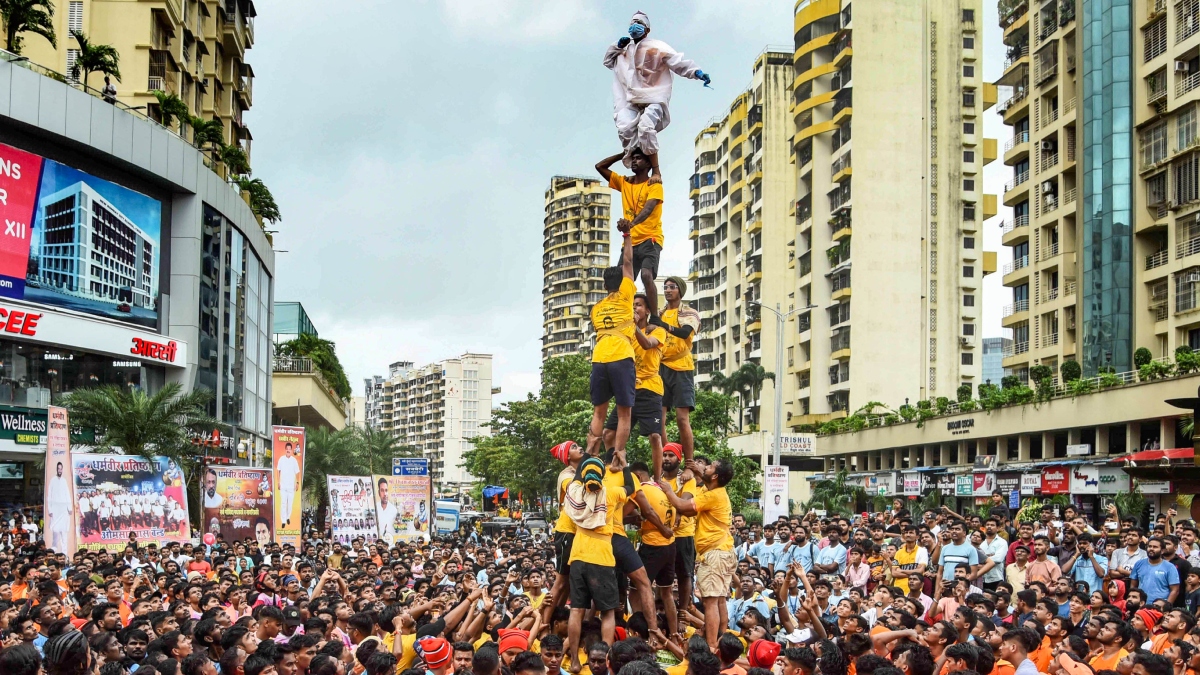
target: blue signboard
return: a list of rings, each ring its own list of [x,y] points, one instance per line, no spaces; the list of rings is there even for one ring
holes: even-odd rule
[[[428,464],[429,460],[424,458],[393,458],[392,476],[428,476]]]

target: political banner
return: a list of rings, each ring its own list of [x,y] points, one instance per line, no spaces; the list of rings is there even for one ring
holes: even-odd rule
[[[375,500],[376,518],[379,524],[379,536],[390,545],[400,541],[428,540],[430,536],[432,509],[432,486],[428,471],[428,459],[410,459],[393,469],[400,473],[390,476],[374,475],[372,479],[375,489]]]
[[[136,534],[139,545],[154,543],[160,546],[173,542],[185,542],[191,538],[184,475],[180,467],[166,457],[156,457],[151,461],[139,456],[80,453],[72,453],[72,473],[79,517],[77,547],[88,549],[123,550],[128,543],[130,533]]]
[[[273,456],[274,483],[276,488],[274,504],[274,541],[280,545],[291,544],[297,548],[301,547],[301,523],[302,505],[301,498],[305,448],[305,429],[300,427],[273,426]]]
[[[339,476],[329,475],[328,484],[332,536],[334,541],[348,546],[354,539],[361,537],[368,542],[372,542],[379,536],[378,531],[372,478],[368,476]]]
[[[786,517],[790,515],[788,489],[788,474],[789,470],[787,466],[773,465],[768,465],[765,469],[763,492],[763,513],[764,523],[774,523],[781,516]]]
[[[49,547],[56,552],[72,554],[76,551],[74,514],[76,502],[73,489],[68,412],[65,408],[50,406],[47,412],[44,509],[45,523],[45,539]]]
[[[250,468],[231,466],[211,466],[204,469],[202,498],[204,531],[222,537],[227,543],[252,539],[264,546],[272,540],[274,515],[274,496],[272,470],[264,468]]]

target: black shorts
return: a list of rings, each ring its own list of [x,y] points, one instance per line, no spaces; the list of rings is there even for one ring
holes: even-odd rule
[[[662,397],[655,392],[645,389],[637,389],[631,416],[631,430],[636,423],[639,434],[647,438],[652,434],[658,434],[664,436],[662,416]],[[612,409],[606,421],[605,429],[616,430],[618,426],[617,410]]]
[[[569,559],[575,535],[574,533],[555,532],[553,542],[556,560],[556,571],[560,574],[568,574],[570,567]]]
[[[677,536],[675,539],[675,551],[674,566],[677,579],[694,579],[696,552],[694,537],[681,537]]]
[[[628,575],[644,567],[642,560],[627,537],[620,534],[613,534],[611,538],[614,557],[616,561],[616,569],[623,575]]]
[[[593,363],[589,382],[591,403],[594,407],[605,404],[615,397],[617,406],[626,407],[633,407],[635,400],[636,371],[633,358],[629,358],[606,363]]]
[[[639,555],[645,566],[646,572],[651,582],[660,587],[671,587],[674,583],[676,578],[675,561],[676,556],[674,542],[670,544],[659,546],[641,544],[638,550]]]
[[[594,605],[598,611],[614,610],[618,604],[618,593],[615,569],[577,560],[570,568],[570,587],[569,596],[572,610],[578,609],[585,610]]]
[[[663,406],[667,408],[686,408],[693,411],[695,407],[695,396],[694,371],[676,371],[664,365],[660,367],[660,376],[664,384]]]
[[[653,278],[657,278],[657,274],[660,255],[663,247],[657,243],[653,239],[649,239],[634,246],[632,250],[632,265],[636,276],[640,274],[640,270],[645,269],[649,269]]]

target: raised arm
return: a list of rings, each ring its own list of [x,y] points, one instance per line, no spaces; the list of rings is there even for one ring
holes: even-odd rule
[[[623,238],[621,267],[624,278],[634,280],[632,244],[630,229],[633,226],[627,220],[621,219],[618,223],[619,230],[624,224],[622,231]]]
[[[597,171],[606,182],[611,182],[612,172],[609,167],[624,157],[624,152],[605,158],[594,166]]]
[[[639,328],[635,328],[635,336],[642,349],[647,350],[653,349],[659,347],[661,343],[657,338],[652,335],[647,335]]]
[[[653,509],[645,495],[642,491],[637,491],[634,496],[636,503],[640,510],[644,518],[657,528],[662,536],[669,538],[674,534],[671,527],[662,521],[657,512]]]

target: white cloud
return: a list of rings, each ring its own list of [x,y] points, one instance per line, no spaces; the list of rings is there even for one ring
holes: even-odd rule
[[[502,43],[563,43],[589,40],[591,34],[598,31],[596,6],[584,0],[441,0],[441,11],[450,28],[457,36]]]

